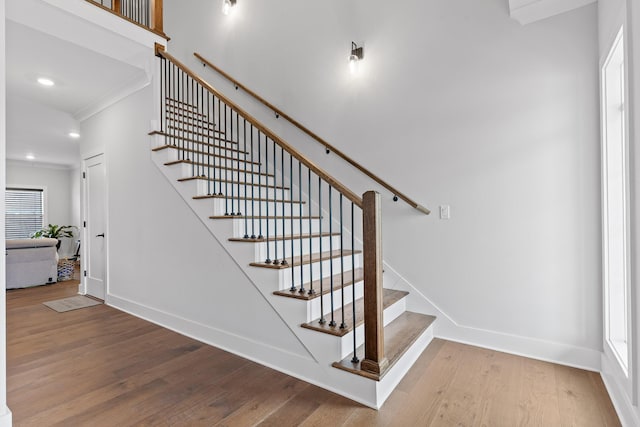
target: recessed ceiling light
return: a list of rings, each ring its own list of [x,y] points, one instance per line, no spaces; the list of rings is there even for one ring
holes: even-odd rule
[[[44,86],[50,87],[55,85],[54,81],[53,81],[50,79],[42,77],[41,77],[37,79],[38,83]]]
[[[67,135],[69,135],[69,137],[76,139],[80,137],[80,134],[77,132],[71,132]]]
[[[32,154],[28,154],[25,156],[27,160],[35,160],[35,156]]]

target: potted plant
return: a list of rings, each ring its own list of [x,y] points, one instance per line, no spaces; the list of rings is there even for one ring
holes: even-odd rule
[[[31,238],[54,238],[58,240],[56,247],[58,251],[61,244],[61,238],[73,238],[73,230],[78,228],[77,227],[69,225],[62,226],[49,224],[48,226],[42,229],[37,231],[31,235]]]

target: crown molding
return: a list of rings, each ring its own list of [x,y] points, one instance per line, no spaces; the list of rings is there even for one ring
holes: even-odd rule
[[[509,0],[510,16],[522,25],[525,25],[582,7],[597,1],[598,0]]]

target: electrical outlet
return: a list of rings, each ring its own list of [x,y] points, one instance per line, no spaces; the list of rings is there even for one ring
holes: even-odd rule
[[[446,220],[450,219],[450,206],[448,205],[442,205],[439,207],[440,215],[440,219]]]

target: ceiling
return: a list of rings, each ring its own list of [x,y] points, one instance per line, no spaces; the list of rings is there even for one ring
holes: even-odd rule
[[[596,2],[598,0],[509,0],[510,16],[523,25],[539,21],[547,18],[553,16]]]
[[[79,146],[83,138],[73,139],[67,134],[72,131],[81,131],[80,122],[98,110],[105,101],[115,97],[134,82],[145,78],[144,70],[72,43],[41,32],[7,19],[6,27],[7,136],[7,159],[25,160],[28,153],[33,155],[35,162],[69,166],[77,165],[79,161]],[[37,77],[46,77],[56,82],[54,87],[45,87],[37,83]]]

